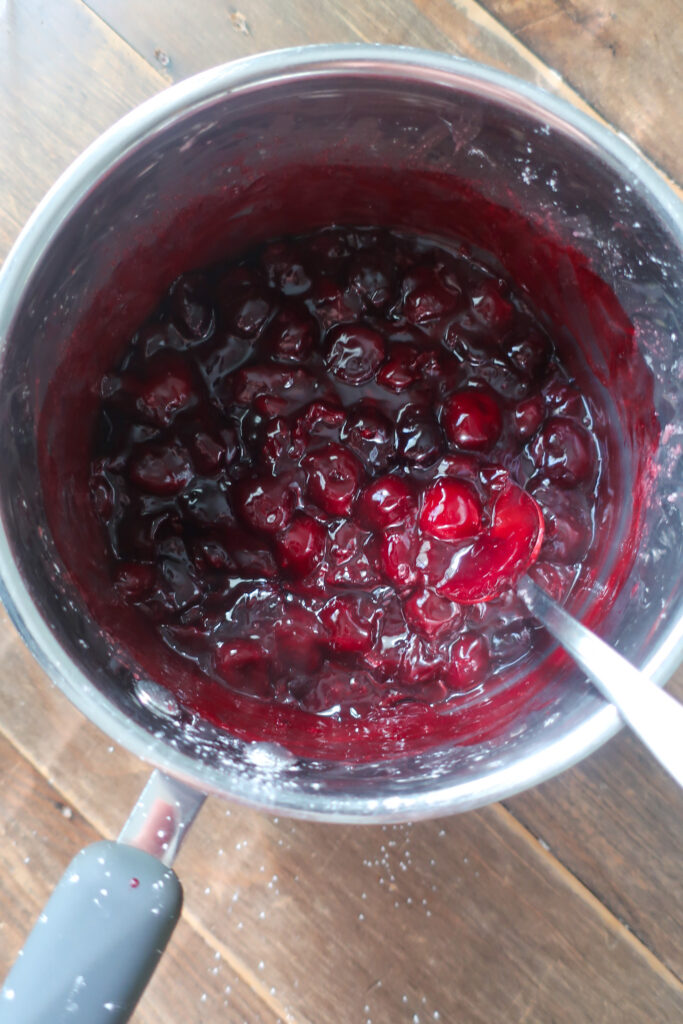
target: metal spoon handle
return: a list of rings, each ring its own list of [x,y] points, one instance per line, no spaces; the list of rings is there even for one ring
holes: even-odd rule
[[[683,787],[683,706],[669,694],[660,688],[612,648],[571,616],[527,576],[518,583],[518,592],[532,613],[574,658],[605,697],[617,707],[622,717],[671,776]]]

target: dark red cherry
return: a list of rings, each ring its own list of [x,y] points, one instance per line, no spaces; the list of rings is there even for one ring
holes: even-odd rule
[[[418,580],[418,573],[416,568],[419,546],[413,531],[399,527],[386,531],[380,539],[380,562],[381,568],[388,580],[401,590],[414,586]]]
[[[123,562],[118,567],[115,573],[114,582],[117,589],[122,595],[133,602],[138,601],[145,597],[153,587],[156,576],[156,571],[154,567],[148,564]]]
[[[455,549],[449,564],[440,581],[434,583],[437,592],[464,605],[488,601],[510,587],[537,558],[543,539],[544,526],[540,508],[531,496],[514,485],[511,485],[496,498],[490,529],[473,541]]]
[[[236,508],[244,522],[253,529],[269,534],[276,534],[283,530],[290,522],[294,506],[294,497],[290,488],[285,481],[279,478],[262,477],[252,480],[241,481],[236,488],[237,499]]]
[[[508,344],[507,353],[509,360],[521,374],[528,378],[537,378],[545,368],[551,355],[551,346],[547,337],[535,329],[531,328],[520,337]]]
[[[317,341],[318,331],[316,323],[304,307],[287,306],[278,313],[268,326],[266,343],[275,360],[285,363],[301,363],[308,359]]]
[[[453,394],[444,404],[442,415],[442,424],[447,437],[452,443],[467,450],[486,451],[493,447],[501,435],[502,427],[502,418],[499,406],[493,393],[482,388],[469,388]]]
[[[372,635],[369,623],[357,601],[351,598],[335,597],[326,603],[320,613],[320,620],[326,632],[327,643],[332,650],[344,653],[362,653],[368,650],[372,644]]]
[[[273,301],[263,288],[246,288],[239,292],[228,301],[223,303],[221,309],[224,326],[229,330],[244,338],[253,339],[259,334],[273,313],[274,309]]]
[[[132,482],[143,490],[156,495],[174,495],[184,490],[193,478],[194,472],[188,451],[177,443],[167,445],[144,445],[132,456],[129,466],[129,476]]]
[[[348,514],[358,492],[362,471],[357,459],[348,451],[339,445],[332,443],[306,457],[303,463],[308,475],[308,493],[311,498],[323,511],[335,516]]]
[[[370,404],[357,404],[349,410],[340,434],[341,441],[368,467],[374,471],[383,470],[395,454],[394,431],[393,425],[386,415]]]
[[[322,276],[315,279],[310,292],[306,299],[306,305],[317,318],[324,329],[343,322],[350,323],[358,316],[362,307],[361,301],[356,292],[343,290],[333,279]]]
[[[292,439],[288,421],[282,417],[275,417],[267,422],[263,427],[260,455],[261,461],[275,473],[287,459]]]
[[[283,294],[292,296],[305,294],[309,289],[311,284],[310,277],[303,263],[297,247],[287,242],[275,242],[266,246],[262,254],[261,261],[269,283],[272,288],[279,289]]]
[[[372,529],[382,531],[399,525],[414,515],[417,505],[414,488],[404,478],[394,475],[383,475],[367,485],[362,494],[358,508],[358,518]]]
[[[489,279],[484,279],[470,291],[470,304],[476,318],[485,328],[495,331],[500,331],[508,327],[512,319],[514,312],[513,306],[501,293],[502,282],[495,282]]]
[[[326,537],[326,529],[312,517],[304,513],[297,513],[285,531],[276,538],[277,557],[280,565],[285,571],[298,578],[306,576],[318,566],[324,557]]]
[[[596,467],[596,455],[593,440],[585,429],[573,420],[565,417],[555,416],[546,421],[529,446],[530,455],[538,469],[550,479],[568,486],[573,486],[593,480]]]
[[[341,382],[356,386],[367,382],[374,377],[384,358],[385,352],[384,340],[380,334],[371,328],[358,324],[340,324],[330,329],[326,338],[325,357],[326,366]]]
[[[190,368],[182,358],[169,354],[160,354],[147,364],[145,378],[141,385],[137,405],[138,409],[144,416],[160,426],[168,426],[178,413],[189,409],[197,403],[197,393]]]
[[[443,435],[431,409],[421,405],[409,404],[401,409],[397,418],[396,434],[398,454],[410,465],[430,465],[441,453],[444,446]]]
[[[215,671],[226,684],[236,692],[266,700],[272,693],[270,682],[269,661],[262,643],[250,638],[235,638],[220,643],[216,649],[214,660]]]
[[[464,480],[442,479],[429,486],[423,496],[419,522],[422,531],[443,540],[452,541],[475,536],[481,531],[481,504],[474,488]]]
[[[320,671],[323,655],[322,644],[323,634],[320,624],[313,613],[298,604],[291,603],[286,605],[284,614],[275,624],[274,631],[280,662],[287,670],[293,670],[297,673],[312,674]]]
[[[233,390],[234,399],[237,403],[246,405],[252,403],[257,397],[274,398],[284,398],[295,403],[297,398],[308,390],[313,390],[314,379],[303,369],[287,368],[280,366],[266,365],[258,363],[238,370],[234,375]],[[270,411],[264,409],[265,415],[273,415]]]
[[[403,606],[407,622],[414,630],[429,640],[439,636],[454,633],[462,623],[462,612],[458,605],[429,588],[418,588],[404,602]]]
[[[420,377],[419,352],[411,346],[402,344],[393,347],[387,360],[382,366],[377,376],[378,383],[384,387],[396,393],[400,393],[410,387]]]
[[[353,257],[349,272],[349,285],[360,298],[366,307],[370,309],[378,309],[386,304],[391,297],[394,276],[392,263],[389,255],[380,250],[360,253]]]
[[[589,503],[584,493],[576,489],[569,490],[546,483],[534,489],[533,496],[542,508],[545,524],[545,531],[541,554],[542,558],[552,563],[569,564],[581,561],[585,556],[590,546],[593,533],[593,526]]]
[[[457,305],[460,297],[460,292],[454,281],[447,282],[436,266],[420,266],[412,269],[405,276],[402,284],[403,298],[403,314],[410,323],[422,324],[453,311]]]
[[[487,642],[485,638],[479,634],[472,632],[466,632],[451,646],[448,666],[451,686],[456,690],[467,691],[483,684],[486,680],[490,667],[490,656]]]
[[[543,421],[545,413],[545,404],[541,395],[537,394],[521,400],[515,408],[513,416],[515,428],[520,438],[527,440],[535,433]]]
[[[183,336],[189,340],[202,340],[207,337],[213,325],[214,316],[208,283],[203,274],[191,273],[180,277],[172,287],[170,305],[174,324]]]
[[[578,390],[567,382],[566,379],[554,375],[542,389],[550,415],[557,416],[566,416],[579,420],[586,412],[584,401]]]

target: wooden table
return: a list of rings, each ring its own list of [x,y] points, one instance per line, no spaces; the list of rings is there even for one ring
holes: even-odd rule
[[[489,1024],[599,1022],[662,1024],[683,1020],[683,899],[681,795],[632,738],[623,734],[586,762],[536,790],[475,813],[413,826],[357,828],[300,824],[209,800],[176,863],[187,893],[183,919],[134,1019],[141,1022],[293,1022],[315,1024]],[[410,0],[237,0],[238,7],[222,0],[0,0],[0,256],[4,256],[34,204],[71,159],[116,118],[169,83],[213,64],[266,49],[307,42],[365,40],[410,44],[456,52],[510,70],[605,118],[636,141],[655,164],[676,182],[683,180],[683,151],[676,137],[682,45],[680,0]],[[4,972],[69,858],[86,842],[117,833],[147,775],[147,768],[92,727],[44,677],[4,617],[0,623],[0,965]],[[683,674],[671,686],[683,697]]]

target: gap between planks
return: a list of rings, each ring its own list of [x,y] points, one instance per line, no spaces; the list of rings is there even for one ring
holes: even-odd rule
[[[546,850],[537,837],[507,808],[501,803],[496,803],[490,809],[508,829],[534,848],[540,857],[571,891],[589,905],[604,923],[645,960],[649,967],[683,996],[683,981],[622,921],[615,914],[580,878],[571,871],[550,850]]]
[[[545,849],[531,831],[510,811],[499,802],[489,808],[503,825],[529,847],[533,854],[543,861],[557,878],[579,899],[592,909],[607,928],[624,941],[654,972],[674,989],[683,995],[683,983],[636,934],[632,931],[551,851]],[[240,958],[225,944],[214,936],[191,911],[184,907],[183,916],[191,928],[210,946],[221,955],[261,1000],[287,1024],[299,1024],[291,1011],[272,996],[269,990]],[[8,733],[0,720],[0,733],[13,748],[74,807],[91,827],[106,837],[108,832],[82,808],[78,799],[63,784],[57,785],[32,758],[29,752]]]
[[[443,9],[454,8],[462,12],[471,23],[496,37],[518,55],[553,93],[609,129],[638,154],[665,182],[679,197],[683,199],[683,188],[646,154],[636,144],[630,137],[606,120],[565,78],[518,38],[501,22],[475,0],[428,0],[427,5],[413,2],[417,10],[424,11],[424,6]],[[149,58],[123,36],[86,0],[79,0],[107,31],[125,46],[155,74],[163,88],[174,84],[170,76],[151,62]],[[363,33],[340,9],[339,17],[362,42],[373,43],[378,41]],[[457,40],[453,39],[453,43],[457,46]]]
[[[271,994],[270,990],[246,964],[224,943],[215,937],[184,904],[182,910],[182,917],[190,928],[215,952],[220,954],[234,972],[275,1015],[287,1024],[309,1024],[308,1020],[299,1020]],[[7,732],[0,720],[0,734],[7,742],[45,781],[65,803],[76,810],[82,819],[101,837],[107,839],[116,838],[101,823],[95,822],[90,814],[81,807],[80,803],[68,789],[52,780],[39,764],[35,762],[28,751]]]

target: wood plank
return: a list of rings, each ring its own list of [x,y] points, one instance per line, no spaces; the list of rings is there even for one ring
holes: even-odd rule
[[[20,227],[58,175],[84,148],[119,117],[164,86],[164,78],[157,73],[81,3],[70,0],[23,0],[0,6],[0,232],[0,259],[4,258]]]
[[[340,4],[333,0],[249,0],[228,8],[222,0],[202,0],[201,13],[192,18],[192,31],[188,33],[186,4],[181,0],[164,0],[162,16],[152,17],[148,5],[141,5],[134,0],[83,0],[170,81],[177,81],[219,63],[267,50],[319,42],[353,42],[364,41],[414,46],[450,52],[497,67],[539,85],[592,115],[602,109],[599,82],[582,92],[583,76],[573,76],[571,84],[475,0],[373,0],[372,4]],[[609,102],[605,107],[615,126],[626,132],[660,163],[662,168],[680,179],[682,152],[676,141],[677,108],[674,94],[657,91],[659,129],[658,144],[644,122],[649,94],[636,90],[643,113],[639,122],[623,113],[631,104]],[[621,66],[623,54],[611,61]],[[668,61],[673,80],[676,69]],[[569,31],[567,38],[571,41],[577,33]]]
[[[279,820],[210,800],[179,855],[178,870],[186,888],[186,920],[220,952],[227,965],[248,982],[258,983],[294,1019],[324,1024],[344,1020],[404,1021],[440,1019],[482,1022],[520,1020],[671,1022],[683,1013],[683,985],[503,809],[494,808],[437,822],[390,828],[333,827]],[[113,747],[50,687],[23,647],[4,630],[1,678],[2,728],[13,741],[105,835],[117,831],[144,780],[145,770],[123,751]],[[655,851],[660,840],[656,827],[651,842]]]
[[[0,739],[0,775],[4,783],[0,804],[0,976],[4,977],[51,891],[69,862],[79,849],[102,837],[5,739]],[[227,965],[218,951],[197,934],[187,922],[181,919],[167,950],[134,1016],[136,1024],[166,1024],[170,1021],[247,1021],[251,1024],[275,1024],[276,1015]]]
[[[210,800],[177,865],[187,891],[186,914],[136,1019],[147,1021],[307,1021],[477,1021],[647,1022],[682,1018],[683,996],[674,974],[680,966],[680,815],[673,821],[674,794],[625,736],[597,757],[544,787],[508,803],[521,822],[551,847],[551,854],[503,808],[403,829],[340,829],[278,821]],[[0,6],[0,257],[46,187],[77,152],[120,114],[176,77],[238,55],[289,43],[366,38],[455,50],[519,73],[581,103],[568,86],[473,0],[374,3],[369,10],[310,0],[244,3],[229,8],[215,0],[201,0],[201,13],[176,1],[136,9],[146,37],[138,55],[77,0],[9,2]],[[0,726],[59,788],[52,794],[83,812],[106,835],[117,833],[148,771],[87,723],[43,677],[0,616]],[[33,903],[28,882],[0,895],[0,907],[14,899],[29,923],[81,839],[70,845],[71,818],[41,816],[31,801],[22,813],[29,833],[15,856],[30,856],[45,890]],[[0,810],[19,818],[11,793],[46,783],[26,764],[4,774],[12,783],[0,797]],[[92,0],[112,21],[137,14],[131,0]],[[0,821],[0,865],[14,848]],[[14,950],[26,930],[16,925]],[[638,78],[624,88],[632,96]],[[633,935],[608,910],[625,920]]]
[[[683,980],[683,951],[680,940],[683,921],[683,873],[680,866],[683,847],[683,799],[677,786],[628,731],[623,733],[599,752],[562,776],[506,802],[506,807],[590,889],[654,951],[679,978]],[[683,669],[679,669],[667,689],[683,701]]]
[[[577,0],[479,0],[483,5],[533,51],[559,71],[604,117],[630,136],[662,167],[679,182],[683,181],[683,148],[680,142],[680,87],[683,50],[683,11],[680,0],[660,0],[652,5],[635,0]]]

